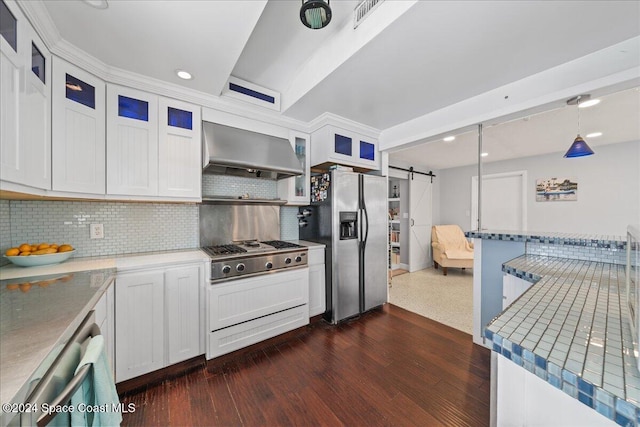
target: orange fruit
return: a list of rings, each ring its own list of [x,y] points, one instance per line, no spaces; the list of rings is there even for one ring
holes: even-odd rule
[[[32,245],[31,244],[30,249],[31,251],[35,251],[38,250],[38,245],[36,244]]]
[[[20,253],[21,252],[31,251],[31,245],[24,243],[20,245],[18,249],[19,249]]]
[[[19,288],[19,285],[15,283],[11,284],[7,284],[6,287],[9,290],[15,290]]]
[[[72,245],[64,244],[58,247],[58,252],[65,252],[72,251],[73,249]]]
[[[21,252],[19,256],[27,256],[31,255],[31,252],[29,251],[23,251],[25,252]]]
[[[51,246],[47,243],[42,243],[38,245],[38,250],[47,249]]]
[[[15,256],[19,255],[20,251],[19,248],[11,248],[7,250],[6,249],[5,255],[8,256]]]
[[[21,291],[25,293],[29,292],[30,288],[31,290],[32,284],[30,283],[23,283],[19,285]]]
[[[50,247],[51,248],[57,249],[58,247],[58,245],[56,244],[51,244]]]

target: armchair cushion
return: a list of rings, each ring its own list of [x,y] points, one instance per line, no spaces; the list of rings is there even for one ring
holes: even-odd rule
[[[473,259],[473,250],[468,242],[459,226],[455,225],[443,225],[439,226],[435,226],[435,232],[438,243],[444,247],[444,253],[448,259]]]

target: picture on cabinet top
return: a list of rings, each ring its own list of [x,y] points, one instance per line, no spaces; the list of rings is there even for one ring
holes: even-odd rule
[[[562,177],[558,178],[536,179],[536,201],[540,202],[555,201],[577,201],[578,185],[576,177]]]

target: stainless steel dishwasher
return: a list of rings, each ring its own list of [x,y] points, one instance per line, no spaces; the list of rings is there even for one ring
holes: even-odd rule
[[[82,383],[91,369],[91,365],[84,365],[76,375],[75,371],[84,351],[84,347],[89,338],[100,335],[100,329],[95,323],[95,315],[93,309],[87,315],[71,337],[65,344],[61,344],[48,358],[51,362],[50,366],[43,365],[39,369],[42,375],[36,373],[30,380],[29,390],[22,409],[7,425],[12,426],[45,426],[55,420],[54,425],[70,425],[70,413],[64,410],[69,403],[72,396]]]

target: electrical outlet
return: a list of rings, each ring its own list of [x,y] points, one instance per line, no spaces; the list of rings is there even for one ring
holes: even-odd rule
[[[104,238],[104,231],[103,224],[90,224],[90,238],[93,239],[100,239]]]

